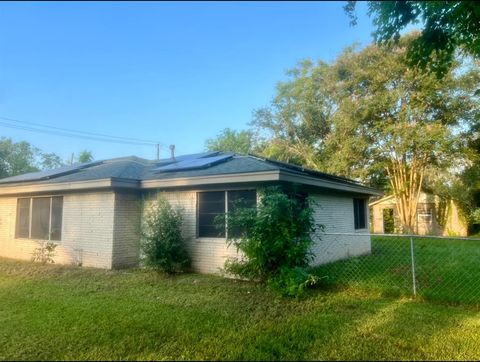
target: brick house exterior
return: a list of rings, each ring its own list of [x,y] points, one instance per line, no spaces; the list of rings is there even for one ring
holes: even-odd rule
[[[55,262],[61,264],[74,264],[108,269],[134,267],[139,263],[139,232],[142,219],[159,192],[176,208],[181,208],[184,216],[184,235],[194,271],[205,273],[217,273],[222,268],[226,258],[238,255],[233,247],[229,248],[223,237],[207,237],[199,235],[199,194],[233,190],[257,190],[268,185],[295,186],[311,196],[315,201],[315,222],[325,225],[325,233],[313,248],[316,257],[314,263],[319,264],[370,252],[370,237],[354,235],[368,232],[368,222],[357,226],[355,200],[364,200],[364,213],[360,215],[368,221],[368,197],[380,193],[350,180],[252,156],[232,155],[215,152],[202,154],[181,156],[173,160],[150,161],[132,157],[109,160],[58,170],[24,175],[0,180],[0,256],[21,259],[30,259],[34,249],[47,238],[34,237],[45,228],[52,236],[54,224],[59,226],[56,251]],[[176,164],[182,165],[182,160],[201,165],[171,170]],[[55,199],[62,206],[56,211],[51,200]],[[327,233],[348,233],[353,235],[331,236]],[[162,172],[162,165],[167,165],[170,169]]]

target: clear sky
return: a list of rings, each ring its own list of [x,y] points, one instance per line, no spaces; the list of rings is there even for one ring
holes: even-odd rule
[[[223,128],[246,129],[252,117],[252,111],[269,103],[274,94],[276,83],[285,78],[285,72],[303,58],[333,60],[343,48],[355,42],[365,45],[371,42],[372,25],[361,2],[358,9],[359,21],[357,27],[350,27],[348,18],[342,9],[346,2],[294,2],[182,3],[124,2],[46,3],[0,2],[0,116],[53,126],[141,139],[157,140],[163,145],[160,156],[168,156],[168,144],[176,144],[177,155],[203,151],[205,139],[216,136]],[[46,152],[55,152],[66,160],[72,152],[88,149],[99,159],[132,155],[154,159],[156,152],[154,146],[114,144],[34,133],[24,130],[6,128],[0,124],[0,136],[10,137],[15,141],[26,140]]]

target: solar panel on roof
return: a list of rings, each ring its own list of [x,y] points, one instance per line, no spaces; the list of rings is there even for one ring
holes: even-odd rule
[[[181,161],[170,164],[154,169],[154,171],[160,171],[164,172],[186,170],[196,169],[209,167],[229,159],[234,156],[231,154],[225,154],[220,156],[208,157],[200,158]]]
[[[58,176],[67,174],[89,167],[102,163],[102,161],[93,161],[95,162],[84,163],[70,166],[66,166],[50,170],[29,173],[10,177],[5,178],[0,180],[0,183],[20,182],[31,181],[36,181],[50,178],[54,176]]]
[[[155,162],[160,163],[169,163],[177,161],[193,160],[194,159],[204,158],[217,155],[221,152],[218,151],[210,151],[206,152],[200,153],[175,156],[175,158],[174,159],[170,158],[161,159]]]

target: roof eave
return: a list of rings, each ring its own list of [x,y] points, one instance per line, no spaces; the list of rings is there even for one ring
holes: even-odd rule
[[[394,195],[388,195],[390,196],[386,196],[370,203],[369,204],[370,208],[372,206],[374,206],[385,201],[389,200],[394,198]]]
[[[330,189],[345,192],[362,194],[372,196],[380,196],[384,194],[381,191],[360,185],[350,184],[326,180],[310,176],[302,175],[281,170],[269,170],[271,171],[252,172],[203,176],[138,181],[137,180],[118,178],[109,178],[96,180],[56,183],[41,183],[25,185],[8,185],[0,186],[0,196],[53,192],[80,191],[95,189],[126,189],[137,190],[163,188],[176,188],[209,185],[228,184],[254,183],[282,181],[307,185],[325,189]]]
[[[337,190],[343,192],[357,193],[372,196],[380,196],[384,194],[379,190],[361,185],[352,184],[327,180],[322,179],[310,176],[302,175],[281,170],[280,173],[280,181],[298,183],[321,188]]]
[[[26,185],[4,185],[0,186],[0,196],[6,196],[24,194],[32,194],[56,192],[85,191],[99,189],[112,189],[116,188],[129,189],[138,189],[139,182],[135,180],[122,179],[118,178],[107,178],[103,179],[80,181],[56,183],[33,183]]]

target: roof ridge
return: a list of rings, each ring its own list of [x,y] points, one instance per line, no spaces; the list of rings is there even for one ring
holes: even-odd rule
[[[112,162],[117,162],[128,161],[146,164],[147,164],[153,161],[136,156],[132,155],[130,156],[119,157],[115,158],[107,159],[102,160],[102,161],[107,163]]]

